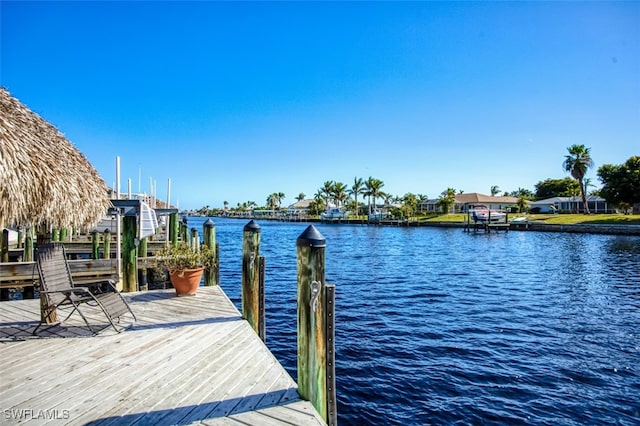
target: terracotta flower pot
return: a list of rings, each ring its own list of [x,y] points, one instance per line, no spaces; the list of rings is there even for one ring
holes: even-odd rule
[[[182,296],[195,295],[203,275],[204,267],[203,268],[170,271],[169,273],[171,282],[176,291],[177,296]]]

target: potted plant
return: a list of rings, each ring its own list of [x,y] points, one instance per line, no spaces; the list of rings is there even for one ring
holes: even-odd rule
[[[213,250],[204,244],[194,248],[183,242],[181,242],[176,245],[166,247],[159,251],[157,255],[158,259],[164,266],[168,270],[171,282],[178,296],[195,295],[203,274],[205,268],[210,268],[214,262]]]

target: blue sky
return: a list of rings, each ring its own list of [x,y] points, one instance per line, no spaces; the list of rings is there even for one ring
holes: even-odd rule
[[[122,190],[131,178],[133,190],[149,191],[150,181],[157,182],[157,198],[166,199],[167,179],[172,179],[171,200],[182,208],[221,207],[224,199],[232,205],[250,200],[262,205],[270,193],[283,191],[287,205],[301,192],[310,197],[329,179],[352,185],[354,177],[383,179],[385,191],[400,196],[410,191],[435,198],[447,188],[488,194],[494,184],[504,191],[533,188],[538,181],[567,176],[561,168],[567,146],[578,143],[589,147],[596,164],[620,164],[633,155],[640,155],[640,2],[632,2],[130,2],[27,2],[0,2],[1,35],[0,85],[63,132],[87,157],[111,187],[115,184],[115,157],[120,156]],[[598,185],[595,169],[588,175]]]

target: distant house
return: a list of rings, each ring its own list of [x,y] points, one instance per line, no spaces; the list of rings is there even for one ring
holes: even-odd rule
[[[581,213],[585,211],[581,196],[574,196],[572,197],[554,197],[529,203],[530,211],[534,213],[576,212]],[[614,213],[616,212],[615,208],[606,202],[606,200],[598,196],[591,195],[586,197],[590,212],[595,213]]]
[[[518,201],[518,197],[493,196],[476,193],[462,193],[455,196],[456,201],[449,212],[450,213],[467,213],[475,205],[483,205],[493,210],[503,210],[517,205]],[[429,199],[419,204],[418,211],[435,213],[438,212],[442,212],[442,208],[437,203],[439,199]]]
[[[289,215],[303,215],[308,214],[309,206],[313,199],[305,199],[296,202],[288,206],[287,210]]]

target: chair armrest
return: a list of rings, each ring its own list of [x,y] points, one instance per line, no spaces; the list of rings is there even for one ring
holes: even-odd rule
[[[55,290],[41,291],[41,293],[48,294],[60,293],[67,294],[72,293],[76,293],[76,292],[85,294],[87,293],[91,293],[87,287],[74,287],[69,289],[61,290]]]

